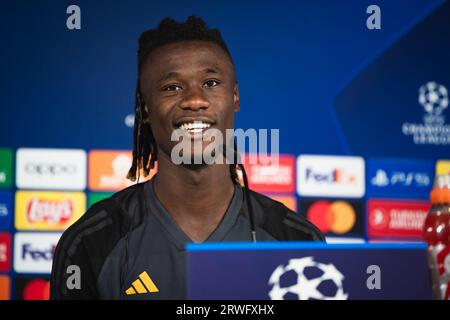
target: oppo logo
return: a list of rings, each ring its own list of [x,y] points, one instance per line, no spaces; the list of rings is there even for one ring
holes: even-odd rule
[[[25,171],[30,174],[47,175],[74,175],[77,173],[77,169],[75,165],[70,164],[50,163],[36,163],[30,162],[25,165]]]
[[[40,189],[81,190],[86,187],[87,157],[85,150],[75,149],[46,149],[18,148],[16,158],[16,184],[18,188],[23,189],[29,188],[34,189]]]

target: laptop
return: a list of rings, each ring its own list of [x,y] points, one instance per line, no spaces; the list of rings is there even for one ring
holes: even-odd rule
[[[309,242],[262,242],[258,243],[236,242],[218,243],[187,244],[187,286],[189,299],[216,300],[334,300],[359,299],[431,299],[431,286],[427,261],[427,248],[425,243],[404,244],[396,243],[332,244]]]

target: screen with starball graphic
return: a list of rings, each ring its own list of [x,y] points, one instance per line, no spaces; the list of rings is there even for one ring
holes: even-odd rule
[[[0,2],[0,33],[3,43],[0,58],[1,121],[0,132],[0,300],[73,300],[172,300],[171,304],[151,304],[165,314],[175,317],[251,316],[276,317],[298,307],[297,300],[450,300],[450,39],[450,2],[442,0],[343,1],[339,0],[265,1],[86,1],[4,1]],[[273,300],[294,300],[284,304]]]

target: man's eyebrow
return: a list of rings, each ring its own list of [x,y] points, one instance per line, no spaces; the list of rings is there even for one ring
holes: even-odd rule
[[[215,67],[208,67],[203,70],[206,73],[221,73],[222,71],[222,69],[217,66],[213,66]]]
[[[171,78],[175,78],[181,75],[179,73],[175,71],[171,71],[163,74],[158,80],[158,82],[161,82],[167,80]],[[221,68],[217,66],[212,66],[214,67],[208,67],[202,70],[204,71],[201,72],[206,73],[222,73],[222,69]]]
[[[171,78],[175,78],[175,77],[179,76],[179,73],[172,71],[170,72],[164,73],[158,80],[158,82],[161,82]]]

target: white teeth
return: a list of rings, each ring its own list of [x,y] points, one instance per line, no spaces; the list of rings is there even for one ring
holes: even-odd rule
[[[201,132],[203,128],[204,129],[209,128],[211,125],[209,123],[205,123],[200,121],[193,121],[195,122],[188,123],[184,123],[180,125],[180,128],[186,130],[188,130],[195,133],[196,132]]]

